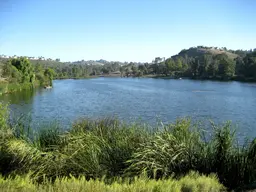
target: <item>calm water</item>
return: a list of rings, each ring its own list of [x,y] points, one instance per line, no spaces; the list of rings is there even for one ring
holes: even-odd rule
[[[211,119],[217,122],[230,120],[239,126],[239,130],[247,135],[256,135],[256,84],[233,82],[223,82],[203,81],[181,80],[145,79],[127,78],[97,78],[99,79],[77,80],[58,80],[54,81],[54,88],[50,90],[43,89],[6,95],[0,97],[0,99],[10,103],[13,117],[17,117],[21,113],[30,114],[33,123],[40,124],[54,120],[65,126],[69,125],[74,120],[84,116],[96,118],[101,117],[116,116],[124,120],[137,119],[151,123],[155,123],[160,119],[165,122],[174,120],[178,117],[190,116],[194,119],[205,120]]]

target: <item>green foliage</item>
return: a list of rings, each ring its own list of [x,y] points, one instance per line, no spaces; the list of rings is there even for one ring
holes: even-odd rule
[[[176,64],[177,68],[175,68],[179,71],[182,70],[182,62],[180,58],[178,58],[176,62]]]
[[[34,71],[33,67],[30,63],[28,59],[24,57],[22,57],[18,59],[13,59],[9,60],[7,65],[11,65],[12,70],[15,69],[16,69],[15,76],[19,72],[21,75],[20,83],[26,83],[28,82],[33,83],[34,79]]]
[[[17,91],[26,90],[32,89],[34,88],[34,84],[30,83],[0,83],[0,94],[8,93],[12,93]]]
[[[127,125],[120,122],[114,119],[110,119],[106,118],[108,119],[98,120],[94,121],[85,119],[78,122],[73,126],[73,130],[80,135],[81,131],[83,134],[90,133],[90,138],[92,134],[97,136],[97,147],[101,152],[99,157],[100,161],[99,164],[102,166],[100,170],[104,170],[103,173],[98,173],[102,176],[104,175],[109,176],[117,176],[123,175],[126,168],[128,168],[128,164],[126,163],[131,157],[134,151],[139,147],[139,143],[143,143],[148,138],[148,134],[143,126],[137,125]]]
[[[230,59],[227,55],[218,55],[217,57],[219,64],[218,74],[225,77],[232,77],[235,73],[235,61]]]
[[[9,117],[8,106],[0,102],[0,173],[4,174],[5,173],[9,171],[9,169],[10,161],[13,159],[9,158],[9,157],[8,153],[5,153],[5,149],[6,149],[4,145],[7,141],[13,137],[13,133],[11,129],[9,128],[7,120]]]
[[[212,173],[216,174],[222,184],[232,189],[256,182],[256,144],[255,139],[250,142],[245,142],[244,146],[236,145],[235,131],[232,131],[230,123],[218,126],[212,123],[212,130],[211,135],[206,133],[203,129],[196,124],[192,124],[190,119],[181,119],[172,124],[163,125],[154,128],[138,123],[126,124],[115,119],[107,119],[97,120],[81,119],[74,123],[70,130],[64,132],[55,126],[45,128],[36,133],[23,133],[19,131],[24,129],[22,124],[8,124],[7,119],[8,112],[5,106],[2,106],[0,116],[1,129],[0,142],[0,172],[5,175],[20,175],[29,174],[36,181],[42,182],[45,178],[54,180],[72,175],[76,178],[83,176],[86,180],[93,179],[105,178],[107,183],[111,183],[117,178],[134,178],[142,174],[146,174],[150,179],[166,179],[170,177],[178,178],[184,176],[192,170],[208,175]],[[193,183],[186,181],[187,187],[190,187]]]
[[[186,50],[182,50],[179,54],[166,59],[165,61],[159,57],[155,58],[150,65],[146,63],[144,64],[140,64],[137,70],[135,64],[131,63],[122,67],[122,71],[126,71],[125,76],[140,76],[144,75],[169,76],[175,78],[183,76],[187,77],[203,79],[213,79],[228,80],[232,79],[245,80],[256,80],[256,57],[255,51],[251,52],[239,50],[235,51],[231,50],[227,50],[225,47],[220,49],[216,47],[214,48],[210,47],[198,46]]]
[[[242,66],[240,65],[240,67],[242,67],[243,66],[242,74],[247,77],[254,78],[255,80],[256,76],[256,51],[253,52],[248,54],[243,58],[243,61],[240,60],[240,64],[241,64],[242,62]]]
[[[44,69],[43,70],[50,68],[54,71],[54,79],[79,78],[87,78],[90,76],[106,74],[113,72],[119,71],[121,66],[120,66],[119,62],[112,62],[102,65],[94,65],[87,63],[89,62],[82,61],[70,63],[71,62],[63,62],[48,60],[39,60],[37,61],[31,60],[31,62],[35,67],[40,66]]]
[[[234,132],[231,133],[230,124],[228,123],[220,127],[213,125],[214,131],[212,137],[206,140],[203,132],[192,126],[188,120],[180,120],[176,124],[165,127],[163,131],[156,132],[152,138],[141,144],[138,150],[133,154],[133,158],[129,160],[130,166],[127,170],[129,174],[134,173],[135,175],[144,171],[146,171],[149,176],[158,178],[167,177],[173,174],[178,175],[186,173],[191,170],[196,170],[202,173],[208,174],[213,172],[217,174],[221,182],[227,187],[234,188],[238,186],[245,185],[255,182],[256,175],[255,168],[255,146],[254,141],[249,146],[251,147],[243,147],[235,145],[234,140]]]
[[[59,59],[55,60],[43,60],[41,59],[28,61],[26,58],[12,59],[0,67],[3,68],[2,72],[4,77],[8,77],[8,82],[30,82],[37,81],[42,85],[51,85],[51,79],[80,78],[86,78],[90,76],[108,75],[115,72],[120,72],[122,77],[127,76],[127,77],[132,76],[137,77],[149,75],[150,76],[168,76],[176,78],[181,76],[193,78],[208,79],[222,79],[227,80],[231,79],[244,80],[256,80],[256,60],[255,51],[231,50],[225,48],[198,46],[182,50],[180,53],[164,60],[163,58],[157,57],[153,60],[151,64],[147,63],[128,63],[100,61],[99,62],[91,61],[62,62]],[[54,73],[49,73],[48,69]]]
[[[133,158],[129,161],[131,164],[128,171],[140,173],[145,170],[149,176],[150,175],[158,178],[161,177],[167,177],[175,173],[185,173],[196,166],[198,153],[202,150],[203,144],[200,139],[200,134],[196,131],[190,131],[190,120],[183,120],[179,120],[174,124],[169,125],[165,127],[163,131],[156,132],[152,138],[146,142],[142,143],[138,151],[133,154]]]
[[[48,83],[48,85],[52,86],[52,82],[55,74],[54,70],[50,68],[48,68],[44,70],[44,75],[46,79],[46,80]]]
[[[46,152],[56,150],[56,147],[61,147],[63,143],[64,146],[65,144],[65,137],[61,136],[61,132],[60,128],[56,127],[58,126],[51,126],[47,128],[44,128],[39,130],[38,135],[36,135],[35,142],[34,142],[37,147],[41,149],[41,150]]]
[[[0,130],[6,129],[7,127],[8,111],[7,105],[4,104],[0,102]]]
[[[29,89],[33,88],[36,84],[45,85],[52,85],[52,81],[54,76],[54,72],[52,69],[48,68],[44,70],[40,65],[34,67],[27,58],[23,57],[16,59],[11,59],[5,62],[3,66],[3,77],[7,79],[7,83],[1,83],[0,86],[0,93],[10,93],[19,90],[25,89]]]

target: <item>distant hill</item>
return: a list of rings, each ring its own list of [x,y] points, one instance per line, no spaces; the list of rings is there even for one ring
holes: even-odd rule
[[[229,58],[234,59],[238,57],[239,55],[235,53],[236,51],[231,50],[227,50],[226,48],[208,47],[200,46],[196,46],[198,47],[192,47],[188,49],[183,49],[179,54],[172,56],[172,58],[183,57],[187,56],[190,57],[194,57],[201,56],[205,54],[217,55],[222,54],[226,54]],[[244,52],[246,52],[245,50]]]
[[[102,59],[99,60],[97,60],[95,61],[99,63],[106,64],[110,62]]]
[[[101,63],[93,60],[89,60],[87,61],[82,60],[80,61],[71,62],[71,64],[88,65],[104,65]]]

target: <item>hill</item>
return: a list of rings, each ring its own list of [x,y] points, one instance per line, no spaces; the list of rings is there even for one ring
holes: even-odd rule
[[[227,48],[210,47],[199,46],[195,47],[192,47],[188,49],[184,49],[178,54],[171,57],[172,58],[174,59],[178,57],[197,57],[197,56],[199,57],[204,55],[207,54],[214,56],[218,55],[225,54],[232,60],[240,56],[241,55],[239,55],[235,53],[239,51],[229,50],[225,49]],[[244,51],[240,50],[242,52],[246,52],[248,51]]]
[[[102,66],[103,64],[99,62],[92,60],[90,60],[86,61],[83,60],[79,61],[71,62],[70,64],[86,65],[98,65]]]

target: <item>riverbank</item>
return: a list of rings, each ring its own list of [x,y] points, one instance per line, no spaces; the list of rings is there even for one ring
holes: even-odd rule
[[[68,78],[64,77],[59,77],[53,79],[55,80],[59,80],[72,79],[90,79],[94,77],[91,76],[88,76],[84,77],[66,77]]]
[[[111,73],[107,74],[95,75],[93,75],[82,77],[70,77],[64,78],[66,77],[59,78],[61,77],[55,78],[54,78],[55,80],[70,79],[89,79],[103,77],[121,77],[121,74],[117,73],[119,74],[115,73]]]
[[[55,80],[74,79],[90,79],[104,77],[114,77],[127,78],[131,77],[138,78],[146,78],[165,79],[186,79],[197,80],[201,80],[220,81],[230,81],[247,82],[256,82],[256,79],[252,78],[246,78],[238,76],[235,76],[231,78],[215,77],[195,77],[181,76],[163,75],[153,75],[153,74],[138,76],[133,76],[125,77],[127,76],[122,76],[119,74],[103,74],[101,75],[96,75],[85,77],[79,77],[59,78],[55,78]]]
[[[239,76],[229,77],[231,78],[215,77],[195,77],[183,76],[179,76],[163,75],[144,75],[143,78],[147,78],[166,79],[184,79],[199,80],[203,80],[220,81],[230,81],[247,82],[256,82],[256,79],[252,78],[247,78]]]

